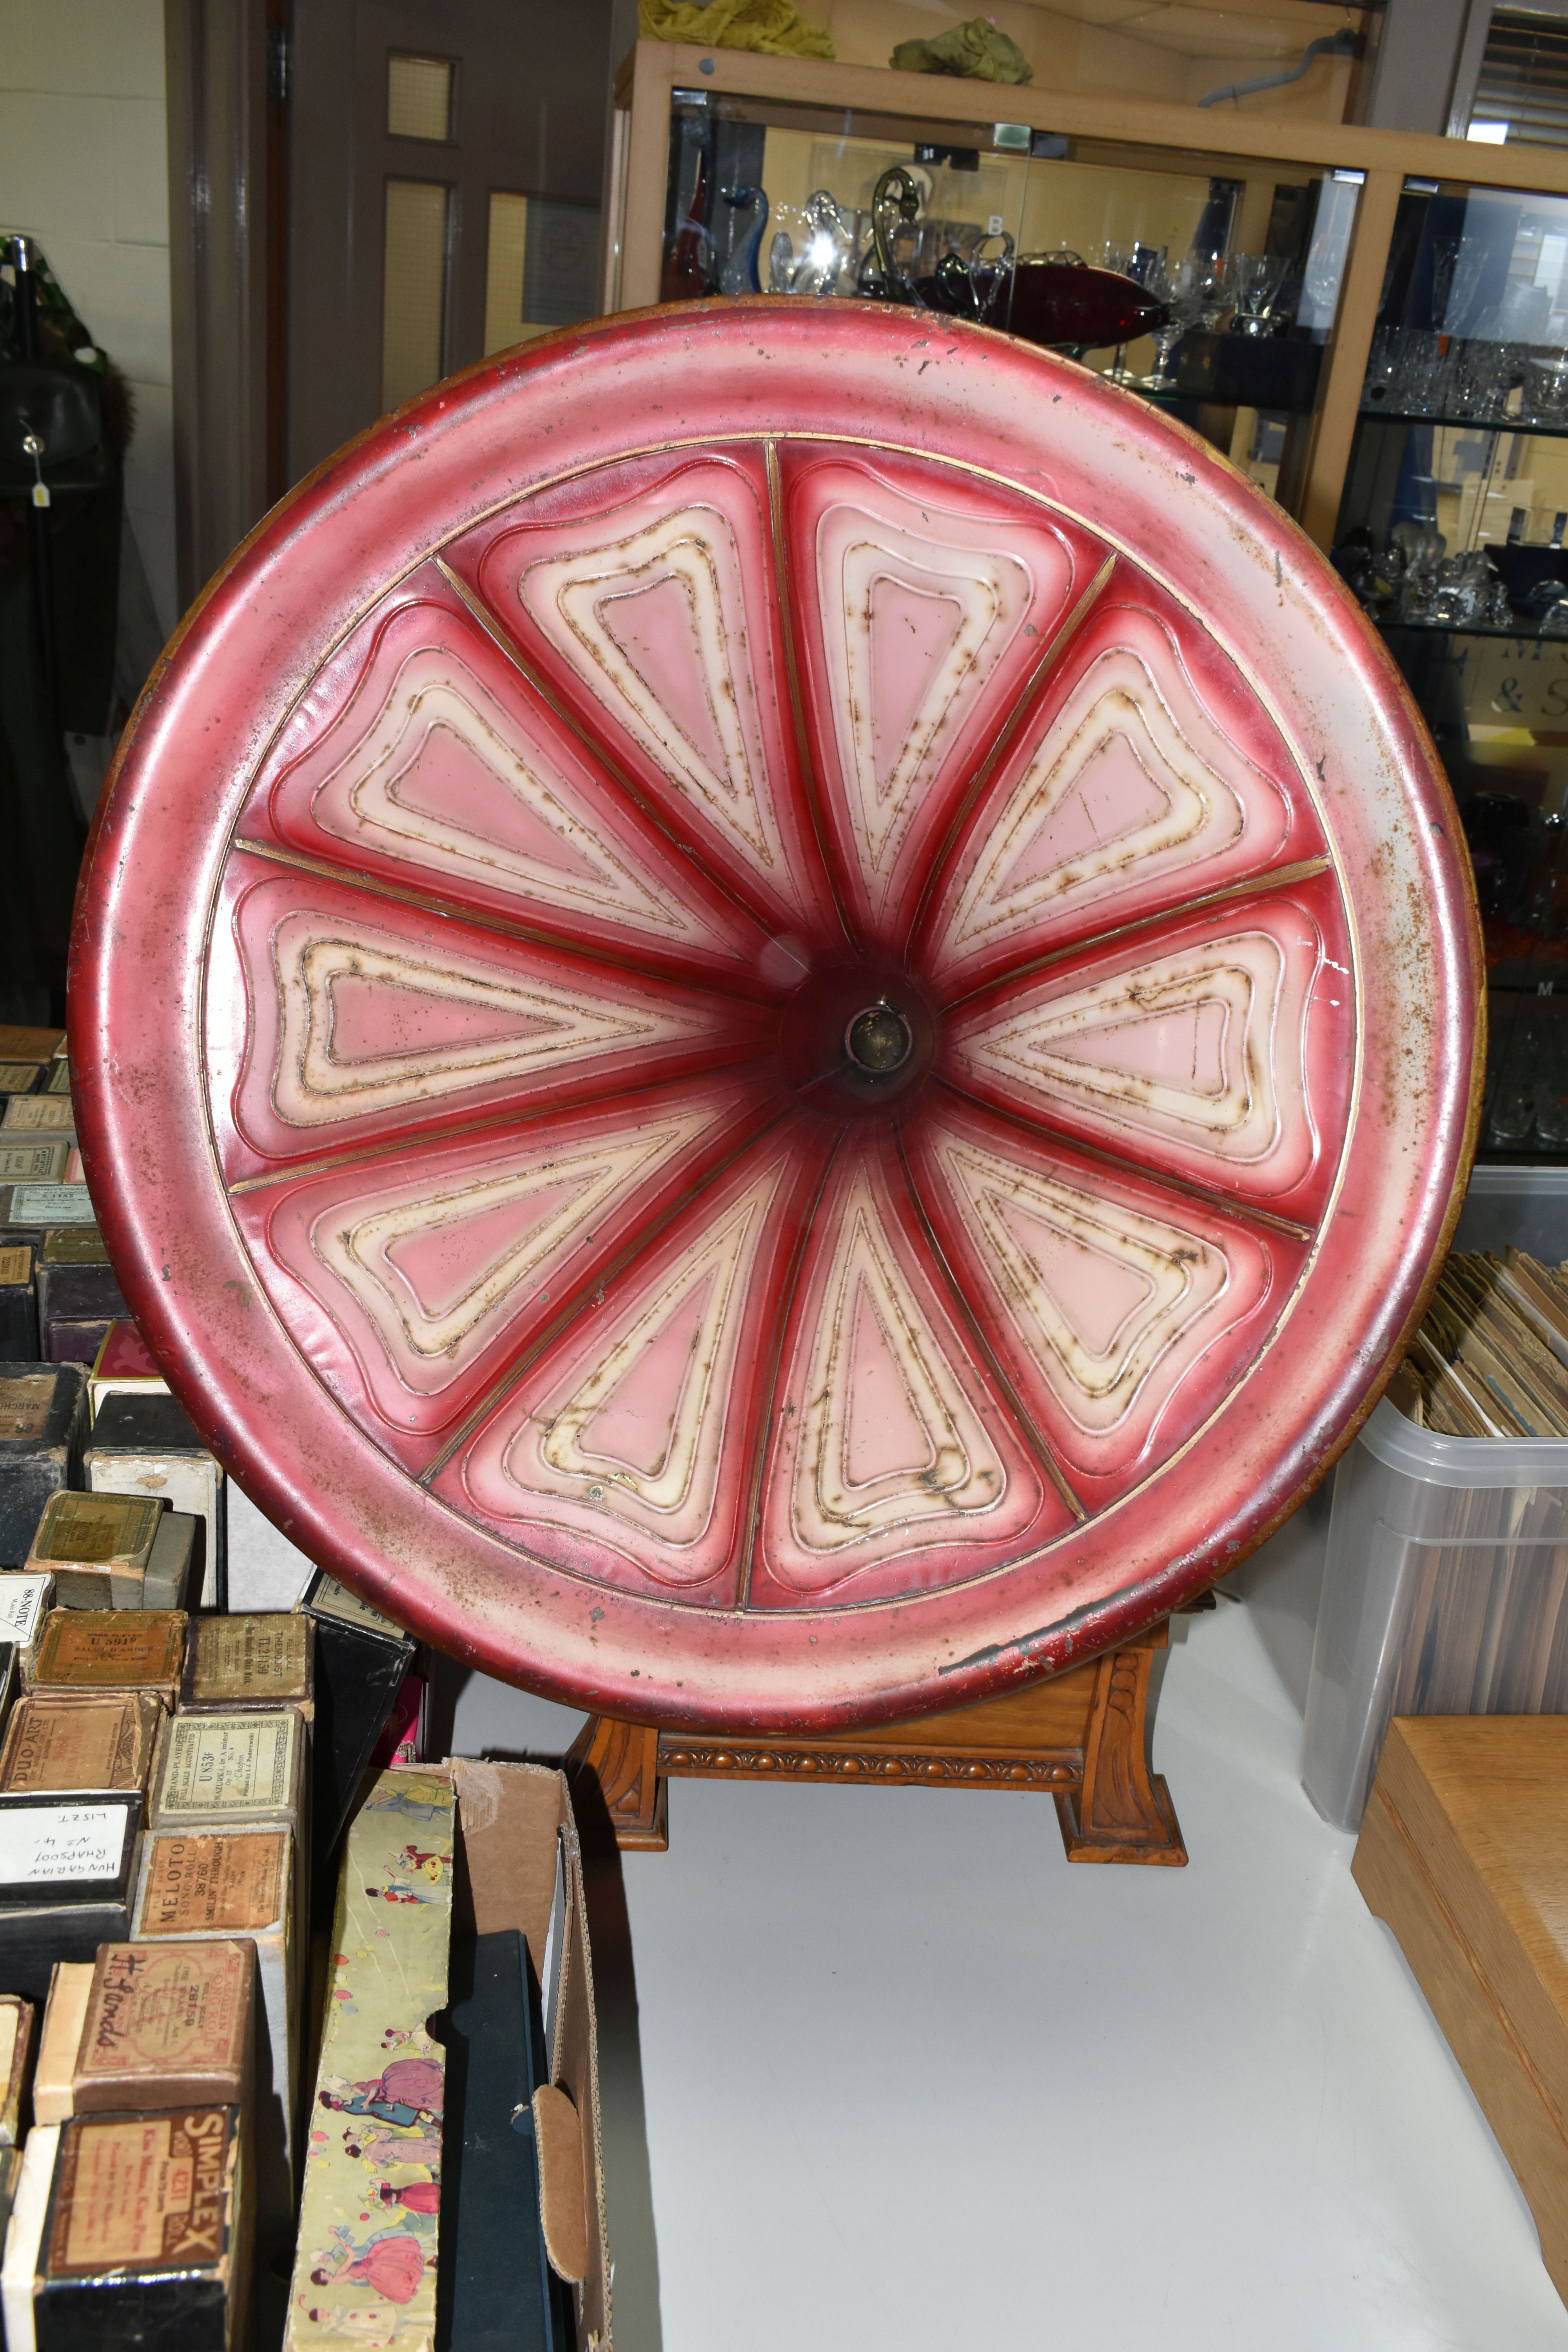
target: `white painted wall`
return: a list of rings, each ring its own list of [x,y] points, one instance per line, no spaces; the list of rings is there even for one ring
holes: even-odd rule
[[[49,266],[97,341],[132,381],[137,401],[137,426],[128,460],[127,506],[164,634],[178,617],[175,583],[171,342],[163,0],[0,0],[0,227],[35,233]]]

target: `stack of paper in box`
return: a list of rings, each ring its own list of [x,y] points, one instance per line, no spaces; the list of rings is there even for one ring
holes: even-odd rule
[[[1390,1390],[1391,1398],[1408,1419],[1438,1433],[1461,1437],[1568,1439],[1568,1267],[1551,1268],[1510,1245],[1504,1260],[1490,1253],[1450,1255],[1402,1370]]]

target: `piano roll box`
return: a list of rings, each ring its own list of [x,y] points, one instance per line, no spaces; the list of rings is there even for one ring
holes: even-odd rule
[[[350,1823],[334,1920],[321,2050],[304,2131],[305,2169],[286,2337],[287,2352],[348,2352],[367,2306],[390,2299],[408,2346],[447,2342],[465,2352],[610,2352],[609,2268],[603,2189],[595,2010],[578,1834],[563,1776],[538,1766],[458,1759],[381,1772]]]
[[[174,1512],[195,1518],[200,1533],[196,1598],[208,1608],[222,1606],[226,1596],[226,1487],[223,1471],[177,1402],[166,1393],[107,1394],[95,1408],[91,1432],[84,1438],[83,1470],[85,1486],[95,1494],[163,1499]]]
[[[259,2005],[254,2124],[258,2179],[256,2204],[265,2227],[278,2210],[288,2210],[295,2163],[295,2117],[304,2006],[300,1981],[292,1832],[287,1827],[247,1823],[226,1830],[150,1832],[144,1836],[128,1940],[146,1945],[245,1938],[255,1947]]]
[[[0,1361],[0,1567],[20,1569],[26,1559],[35,1532],[51,1493],[72,1485],[79,1467],[85,1420],[85,1375],[78,1366]]]

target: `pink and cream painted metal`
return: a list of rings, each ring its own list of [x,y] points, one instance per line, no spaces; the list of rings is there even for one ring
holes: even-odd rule
[[[173,1384],[217,1451],[295,1541],[419,1633],[492,1671],[605,1712],[669,1723],[829,1728],[978,1697],[1132,1635],[1222,1572],[1293,1503],[1365,1412],[1417,1306],[1468,1161],[1478,940],[1453,807],[1427,739],[1355,605],[1292,524],[1202,444],[1085,372],[978,329],[865,304],[755,304],[659,310],[566,332],[443,385],[345,450],[268,520],[193,614],[128,731],[80,903],[70,1029],[86,1159],[112,1258]]]

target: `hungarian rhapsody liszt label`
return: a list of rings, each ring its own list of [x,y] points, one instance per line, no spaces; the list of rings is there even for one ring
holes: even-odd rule
[[[120,1805],[50,1807],[0,1809],[0,1885],[114,1879],[119,1872],[125,1839],[126,1807]]]

